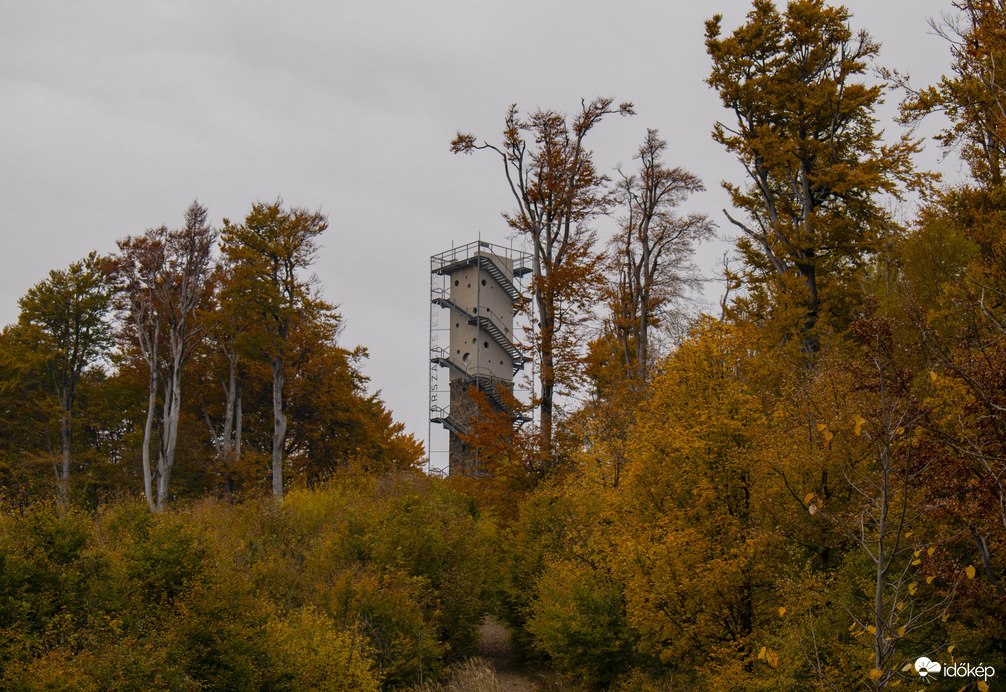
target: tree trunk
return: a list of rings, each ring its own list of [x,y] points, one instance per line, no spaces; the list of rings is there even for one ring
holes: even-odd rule
[[[550,458],[552,451],[555,376],[554,371],[554,322],[552,318],[552,313],[544,303],[542,293],[539,288],[536,292],[536,297],[539,307],[539,330],[541,337],[541,360],[540,377],[542,386],[541,401],[539,407],[542,450],[545,455]]]
[[[153,485],[150,455],[150,445],[155,415],[157,390],[159,386],[158,378],[152,369],[149,385],[148,406],[142,448],[142,466],[145,497],[151,510],[157,509],[153,493]]]
[[[61,441],[61,468],[57,478],[60,501],[65,504],[68,499],[68,492],[70,468],[70,448],[72,424],[71,412],[67,403],[63,401],[63,408],[60,427]]]
[[[180,401],[181,355],[180,349],[173,349],[175,353],[173,359],[173,366],[170,375],[170,389],[165,394],[163,425],[162,453],[159,459],[157,506],[160,511],[168,502],[169,485],[174,462],[177,444],[180,415]]]
[[[236,356],[228,358],[229,367],[227,388],[226,393],[225,414],[223,429],[221,436],[223,449],[221,455],[229,468],[234,463],[234,417],[237,394],[236,375]]]
[[[235,426],[234,449],[234,463],[240,462],[242,452],[241,448],[242,444],[242,425],[243,421],[242,414],[242,394],[243,388],[240,382],[237,386],[235,409]]]
[[[649,218],[642,218],[640,228],[640,256],[638,272],[641,276],[638,282],[639,288],[639,331],[637,335],[637,365],[640,384],[645,383],[647,378],[648,338],[649,314],[649,296],[653,281],[653,275],[651,271],[651,252],[649,234]],[[655,209],[650,209],[649,214],[655,213]]]
[[[637,364],[639,380],[641,384],[646,383],[647,375],[648,343],[649,309],[649,291],[645,288],[641,291],[639,303],[639,317],[637,341],[636,345],[637,355]]]
[[[273,398],[274,428],[272,444],[272,482],[274,498],[279,503],[283,498],[283,455],[287,423],[287,419],[283,412],[283,396],[282,392],[284,383],[283,370],[283,357],[273,357],[272,361],[273,377]]]
[[[820,302],[817,285],[816,268],[811,254],[805,261],[794,263],[804,280],[804,286],[807,292],[804,323],[802,328],[803,334],[803,350],[807,356],[814,356],[820,349],[820,339],[813,332],[819,318]]]

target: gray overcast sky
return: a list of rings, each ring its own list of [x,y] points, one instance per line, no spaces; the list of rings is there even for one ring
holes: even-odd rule
[[[456,157],[448,145],[458,128],[497,142],[508,104],[576,111],[581,99],[604,95],[635,102],[637,117],[603,121],[591,143],[602,171],[630,161],[647,128],[657,128],[669,144],[667,161],[700,175],[709,189],[688,205],[709,214],[729,236],[720,210],[727,203],[718,181],[740,179],[741,169],[709,136],[714,121],[726,115],[703,81],[710,68],[703,46],[704,20],[721,12],[727,31],[741,23],[751,4],[740,0],[703,1],[653,0],[539,2],[294,0],[284,3],[249,0],[0,0],[0,325],[17,320],[17,298],[53,268],[62,268],[92,250],[112,252],[117,239],[163,224],[178,227],[187,204],[198,197],[215,221],[243,219],[253,201],[283,201],[327,213],[330,223],[315,269],[328,299],[339,304],[345,322],[344,346],[365,345],[372,355],[364,370],[398,418],[423,440],[426,436],[429,255],[477,237],[509,245],[500,212],[512,207],[498,161],[489,156]],[[879,63],[909,73],[919,86],[936,80],[949,64],[948,46],[926,24],[949,7],[949,0],[851,0],[854,27],[868,29],[883,45]],[[711,272],[724,247],[705,247],[700,263]],[[939,157],[932,151],[923,164],[935,167]],[[952,181],[959,176],[956,166],[943,174]]]

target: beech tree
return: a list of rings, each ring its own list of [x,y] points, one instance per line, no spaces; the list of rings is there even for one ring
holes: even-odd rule
[[[504,119],[503,141],[498,145],[478,141],[474,135],[459,132],[451,144],[452,153],[472,153],[477,150],[490,150],[500,157],[509,188],[518,208],[503,215],[511,227],[530,242],[533,259],[534,338],[538,359],[540,433],[542,450],[549,455],[553,446],[553,421],[556,390],[575,382],[579,374],[579,349],[582,342],[576,333],[592,302],[591,282],[600,276],[599,258],[592,250],[596,238],[588,222],[608,210],[611,200],[606,188],[607,178],[596,171],[591,151],[585,147],[585,137],[607,114],[634,114],[631,102],[614,107],[612,98],[598,98],[589,103],[582,101],[580,111],[572,120],[553,110],[537,110],[523,118],[516,105],[511,106]]]
[[[648,377],[649,328],[655,323],[658,310],[676,298],[680,298],[690,282],[691,257],[695,243],[712,236],[713,226],[704,214],[677,215],[674,210],[691,194],[705,189],[698,177],[679,167],[667,168],[661,159],[667,144],[650,128],[635,157],[639,162],[638,173],[622,174],[616,192],[623,215],[620,221],[622,230],[614,242],[618,275],[615,304],[617,312],[615,322],[621,339],[627,368],[631,368],[630,350],[634,349],[636,376],[642,383]]]
[[[196,317],[207,295],[212,264],[212,249],[218,234],[207,224],[207,211],[197,202],[193,202],[186,212],[184,228],[172,232],[163,226],[136,238],[129,237],[119,242],[118,269],[122,286],[120,309],[123,315],[124,335],[138,350],[149,371],[148,403],[142,450],[142,460],[145,496],[152,509],[161,511],[168,500],[171,475],[174,466],[180,416],[182,372],[186,362],[205,335],[205,328]],[[150,456],[158,394],[161,398],[158,457],[156,469],[152,467]]]
[[[303,275],[314,259],[317,249],[317,237],[328,227],[327,219],[323,214],[298,208],[283,210],[281,200],[271,203],[255,203],[241,226],[225,220],[222,235],[222,249],[227,260],[233,263],[235,276],[228,296],[261,323],[261,339],[256,348],[269,363],[272,373],[273,432],[272,441],[272,487],[274,498],[283,499],[283,464],[287,430],[287,418],[284,412],[285,369],[291,332],[300,321],[322,319],[331,312],[331,307],[312,294],[312,279]]]
[[[891,218],[878,201],[879,194],[900,195],[901,185],[920,186],[927,177],[913,173],[911,159],[920,146],[906,135],[892,145],[882,145],[873,114],[882,97],[883,85],[860,82],[880,48],[866,31],[852,32],[847,8],[826,6],[821,0],[793,0],[782,15],[770,0],[755,0],[745,24],[726,37],[721,37],[721,14],[706,23],[706,47],[714,65],[708,81],[735,119],[730,123],[717,122],[712,137],[741,160],[749,184],[724,183],[735,207],[744,213],[740,219],[724,212],[742,234],[737,245],[747,265],[749,283],[762,288],[774,281],[776,298],[780,288],[796,291],[803,315],[799,329],[805,353],[817,352],[820,343],[814,332],[822,310],[822,280],[862,264],[894,226]]]
[[[106,352],[111,342],[111,326],[106,319],[111,306],[112,294],[111,284],[101,265],[102,261],[94,251],[86,257],[70,265],[67,270],[51,270],[48,278],[32,287],[19,301],[20,313],[18,331],[20,338],[30,345],[44,360],[51,377],[52,390],[60,409],[60,464],[54,467],[61,499],[66,501],[69,483],[74,406],[78,383],[83,372]]]

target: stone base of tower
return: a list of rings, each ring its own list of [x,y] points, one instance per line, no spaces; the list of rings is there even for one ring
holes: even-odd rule
[[[449,451],[448,455],[450,475],[461,475],[476,476],[481,475],[479,470],[477,453],[474,447],[465,443],[458,434],[451,432],[449,436]],[[459,378],[450,380],[450,405],[451,417],[463,425],[470,427],[476,416],[476,407],[470,396],[471,385]]]

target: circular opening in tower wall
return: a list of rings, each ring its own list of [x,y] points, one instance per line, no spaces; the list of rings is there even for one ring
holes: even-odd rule
[[[485,279],[482,279],[481,284],[482,286],[486,286],[487,283]]]

